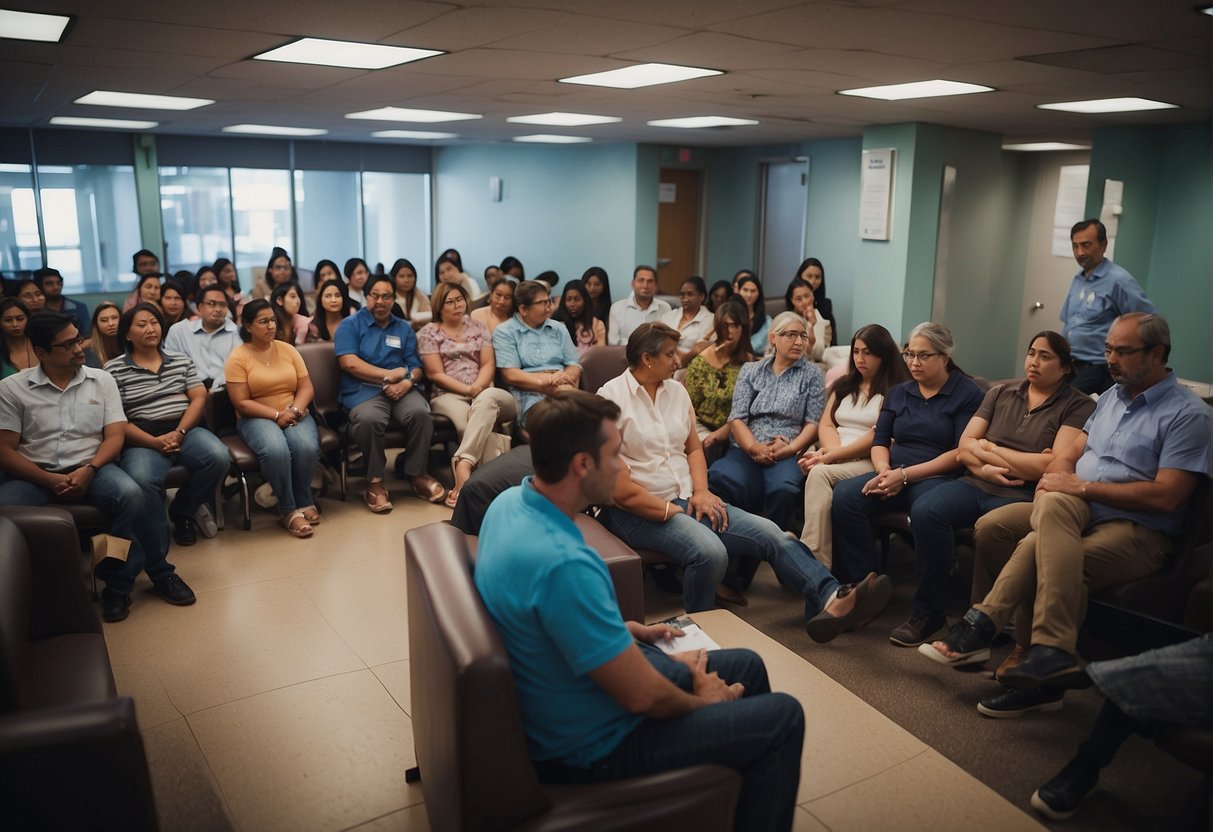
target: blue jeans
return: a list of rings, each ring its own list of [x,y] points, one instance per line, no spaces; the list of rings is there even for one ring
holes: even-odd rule
[[[944,481],[914,501],[910,510],[911,528],[914,535],[918,584],[914,600],[914,609],[925,617],[932,618],[944,615],[946,581],[955,560],[955,531],[973,526],[982,515],[997,508],[1018,501],[1014,498],[993,495],[964,480],[953,479]]]
[[[192,472],[186,484],[180,487],[168,513],[174,518],[192,518],[200,505],[212,501],[217,488],[221,485],[231,466],[231,457],[225,445],[213,434],[204,428],[196,427],[186,434],[178,454],[170,457],[150,448],[128,446],[123,451],[117,464],[142,488],[149,521],[154,526],[156,538],[167,552],[169,545],[169,530],[164,508],[166,498],[164,484],[167,473],[174,463],[180,463]]]
[[[97,571],[98,578],[104,582],[108,590],[129,597],[138,575],[145,570],[154,583],[174,574],[175,568],[166,559],[167,547],[159,545],[141,487],[116,464],[105,464],[94,476],[86,493],[79,502],[94,506],[111,518],[110,534],[131,541],[126,562],[110,559],[103,560]],[[39,506],[55,503],[53,492],[30,482],[0,474],[0,504]]]
[[[279,513],[286,515],[315,504],[310,487],[320,456],[319,439],[314,421],[308,413],[293,427],[282,429],[272,419],[246,418],[239,420],[237,427],[240,435],[258,457],[262,474],[277,496]]]
[[[795,457],[784,459],[770,466],[759,465],[746,452],[735,446],[730,446],[724,456],[712,463],[709,469],[709,488],[728,503],[749,512],[767,517],[781,529],[791,529],[793,515],[802,503],[806,475],[800,471]]]
[[[847,580],[859,580],[869,572],[882,570],[875,538],[869,521],[872,516],[889,511],[904,510],[912,511],[915,503],[934,488],[951,481],[948,477],[933,477],[911,483],[896,495],[885,499],[861,493],[863,486],[877,475],[873,472],[842,481],[835,485],[831,517],[834,540],[834,569]]]
[[[749,650],[721,650],[708,653],[708,672],[716,672],[728,683],[741,682],[745,687],[743,698],[706,707],[673,719],[648,718],[637,726],[611,753],[585,770],[548,762],[535,764],[540,781],[551,783],[584,783],[609,781],[657,773],[699,764],[716,764],[735,769],[744,777],[734,820],[735,831],[791,830],[799,780],[805,718],[799,702],[787,694],[771,693],[763,660]],[[644,655],[657,671],[687,692],[692,690],[690,670],[650,645],[639,644]]]
[[[683,567],[684,604],[688,613],[713,608],[716,588],[723,577],[729,558],[752,558],[768,561],[781,581],[805,597],[805,622],[820,612],[830,597],[839,588],[839,583],[802,543],[788,537],[771,521],[728,505],[728,528],[722,532],[713,531],[707,517],[698,521],[686,513],[675,514],[665,522],[646,520],[616,507],[605,507],[602,518],[608,529],[632,548],[652,549],[669,557]],[[687,500],[671,501],[686,511]]]

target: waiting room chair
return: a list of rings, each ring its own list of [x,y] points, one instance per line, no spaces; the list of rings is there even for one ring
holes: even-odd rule
[[[607,346],[594,346],[588,349],[581,358],[582,371],[580,383],[581,389],[595,394],[603,384],[618,376],[628,368],[624,346]]]

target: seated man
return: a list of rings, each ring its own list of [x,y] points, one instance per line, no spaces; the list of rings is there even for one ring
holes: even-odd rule
[[[220,284],[212,284],[200,291],[197,301],[198,318],[179,321],[170,327],[164,341],[164,351],[185,355],[192,360],[195,368],[204,385],[209,389],[217,390],[223,388],[225,381],[224,366],[231,352],[242,343],[237,325],[230,318],[226,292]]]
[[[737,769],[744,778],[733,827],[738,830],[791,830],[805,723],[799,702],[785,694],[771,693],[762,659],[746,650],[697,651],[669,656],[652,645],[682,634],[668,626],[623,622],[606,564],[585,542],[572,518],[589,505],[609,501],[621,466],[617,407],[595,395],[570,389],[534,405],[530,421],[535,475],[495,499],[485,518],[474,575],[475,584],[509,652],[529,752],[541,781],[563,783],[606,781],[656,773],[702,763],[716,763]]]
[[[93,504],[111,518],[111,534],[131,541],[126,562],[106,558],[98,569],[98,577],[106,584],[103,594],[103,620],[112,622],[126,619],[135,578],[146,569],[155,591],[173,605],[189,605],[196,597],[167,560],[167,540],[158,539],[150,512],[163,510],[163,506],[146,507],[141,487],[115,463],[123,447],[126,422],[117,385],[109,373],[84,366],[83,339],[70,318],[57,312],[32,315],[26,330],[40,364],[0,381],[0,505],[44,505],[52,501]]]
[[[641,323],[660,321],[663,315],[670,312],[671,308],[667,302],[655,297],[658,287],[655,270],[649,266],[642,265],[635,268],[631,285],[633,290],[629,296],[613,303],[609,311],[608,322],[608,344],[622,346],[627,344],[629,337]]]
[[[1022,539],[982,603],[974,605],[944,640],[919,646],[923,654],[944,664],[965,664],[988,659],[990,642],[1021,604],[1032,602],[1030,646],[1019,665],[999,669],[998,680],[1017,690],[980,702],[978,711],[992,717],[1018,716],[1028,710],[1060,708],[1065,688],[1083,676],[1076,658],[1077,633],[1088,593],[1156,574],[1170,555],[1173,537],[1181,531],[1187,504],[1201,477],[1209,475],[1213,460],[1210,444],[1213,413],[1195,394],[1180,385],[1165,364],[1170,353],[1170,330],[1161,315],[1131,312],[1115,320],[1104,348],[1115,385],[1102,395],[1079,440],[1060,450],[1038,483],[1030,519],[1031,531]]]
[[[442,502],[447,491],[426,471],[433,430],[433,423],[428,403],[416,386],[422,375],[416,337],[409,322],[391,315],[395,294],[391,279],[384,275],[371,275],[365,286],[366,306],[345,320],[334,335],[334,348],[342,374],[339,402],[349,413],[351,438],[366,456],[368,487],[363,498],[371,512],[384,513],[393,509],[384,485],[386,461],[384,438],[389,423],[397,423],[406,434],[403,471],[410,478],[416,496],[430,502]]]
[[[796,538],[787,536],[772,521],[729,505],[709,490],[707,468],[690,398],[684,387],[671,379],[677,360],[678,331],[664,324],[643,324],[632,334],[627,346],[628,370],[605,384],[598,394],[619,405],[624,467],[620,470],[612,505],[604,508],[602,518],[607,528],[632,547],[657,550],[684,567],[683,590],[686,611],[710,610],[730,557],[768,561],[780,579],[803,596],[807,631],[814,640],[823,643],[879,614],[891,595],[891,580],[870,573],[856,585],[844,587]]]
[[[57,269],[45,267],[34,272],[34,278],[38,281],[44,295],[44,311],[61,312],[74,320],[81,336],[89,337],[91,321],[88,307],[83,302],[72,299],[62,293],[63,285],[62,275]]]

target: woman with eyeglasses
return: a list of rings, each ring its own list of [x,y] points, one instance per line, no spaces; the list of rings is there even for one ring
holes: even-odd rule
[[[721,447],[729,439],[730,431],[728,422],[736,381],[743,365],[756,358],[751,351],[746,309],[740,301],[723,303],[714,314],[713,323],[714,342],[693,359],[688,366],[683,382],[691,398],[697,420],[696,425],[697,433],[706,451],[713,447]]]
[[[237,431],[258,457],[263,475],[276,495],[281,525],[295,538],[310,538],[321,518],[311,491],[311,483],[321,454],[316,425],[308,411],[314,396],[313,386],[302,358],[294,346],[277,339],[277,319],[268,299],[256,299],[246,304],[241,315],[241,338],[244,343],[233,350],[225,365],[226,384],[229,396],[238,416]]]
[[[478,465],[485,460],[487,447],[497,423],[512,420],[517,416],[517,405],[509,393],[492,385],[496,367],[491,335],[486,328],[467,313],[470,302],[465,289],[460,284],[440,283],[433,292],[432,301],[438,312],[438,319],[422,328],[418,334],[419,353],[426,376],[435,389],[430,405],[432,411],[449,417],[462,441],[452,457],[454,485],[447,493],[445,504],[453,508],[458,500],[459,491]]]
[[[493,332],[493,345],[497,368],[518,406],[519,423],[524,426],[526,411],[539,400],[559,389],[578,387],[581,374],[580,360],[566,327],[551,319],[553,304],[547,284],[536,281],[524,281],[518,285],[515,295],[517,311],[513,318],[500,326]]]
[[[766,517],[784,530],[791,528],[793,515],[800,501],[805,476],[797,464],[797,457],[815,441],[825,401],[824,375],[820,369],[804,357],[812,349],[812,333],[804,319],[792,312],[783,312],[773,320],[768,337],[773,351],[769,356],[743,366],[737,380],[729,419],[732,441],[724,456],[709,467],[709,485],[727,502]]]
[[[21,301],[31,316],[45,310],[45,296],[38,282],[32,279],[27,278],[18,281],[12,296]]]
[[[707,339],[711,333],[713,318],[712,313],[705,305],[707,297],[706,285],[700,276],[692,276],[684,280],[679,289],[680,308],[673,309],[661,316],[661,322],[678,331],[680,335],[678,350],[679,365],[684,367],[708,345]]]
[[[514,300],[516,284],[513,280],[501,279],[493,287],[489,295],[488,305],[472,310],[471,317],[486,327],[491,336],[498,326],[511,319],[515,311]]]
[[[981,390],[953,361],[954,340],[947,326],[929,321],[913,327],[903,356],[912,379],[889,389],[877,422],[870,456],[874,471],[836,484],[832,510],[835,572],[865,575],[864,569],[881,569],[878,551],[869,522],[872,516],[885,511],[909,510],[912,524],[917,504],[934,489],[954,479],[962,469],[957,459],[958,443],[982,400]],[[916,607],[909,620],[894,630],[889,639],[897,646],[916,646],[943,626],[943,613],[925,615]]]
[[[0,331],[3,335],[0,339],[0,379],[39,364],[33,349],[32,344],[26,335],[25,330],[29,317],[28,311],[23,303],[17,298],[5,298],[0,304]]]
[[[604,324],[593,315],[591,300],[581,281],[573,280],[566,285],[562,293],[559,306],[552,317],[565,325],[576,348],[579,356],[583,356],[587,350],[594,346],[602,346],[606,344],[606,329]]]
[[[91,320],[91,334],[85,352],[85,362],[87,366],[100,369],[111,359],[123,353],[117,334],[122,311],[116,303],[105,301],[95,307]]]

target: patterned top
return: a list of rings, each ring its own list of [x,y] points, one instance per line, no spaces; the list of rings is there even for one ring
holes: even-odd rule
[[[698,420],[705,426],[713,430],[717,429],[727,421],[732,405],[734,388],[742,365],[730,363],[721,369],[716,369],[700,355],[693,359],[688,366],[683,382],[690,396]]]
[[[460,335],[452,338],[438,323],[430,323],[423,327],[417,335],[420,355],[439,354],[444,372],[464,384],[472,385],[478,376],[481,364],[481,352],[486,345],[491,346],[491,337],[487,328],[480,322],[469,316],[464,316]]]
[[[825,391],[824,375],[819,368],[802,357],[778,376],[773,371],[775,356],[769,356],[761,360],[743,365],[736,382],[729,420],[740,419],[745,421],[755,439],[761,443],[768,443],[777,436],[783,436],[790,440],[796,437],[807,423],[818,423],[824,409]]]
[[[191,359],[183,355],[165,352],[161,350],[162,364],[158,372],[153,372],[135,363],[130,355],[122,355],[107,362],[104,369],[112,375],[118,385],[127,419],[135,426],[153,435],[165,433],[176,428],[189,405],[189,398],[186,391],[202,384]]]

